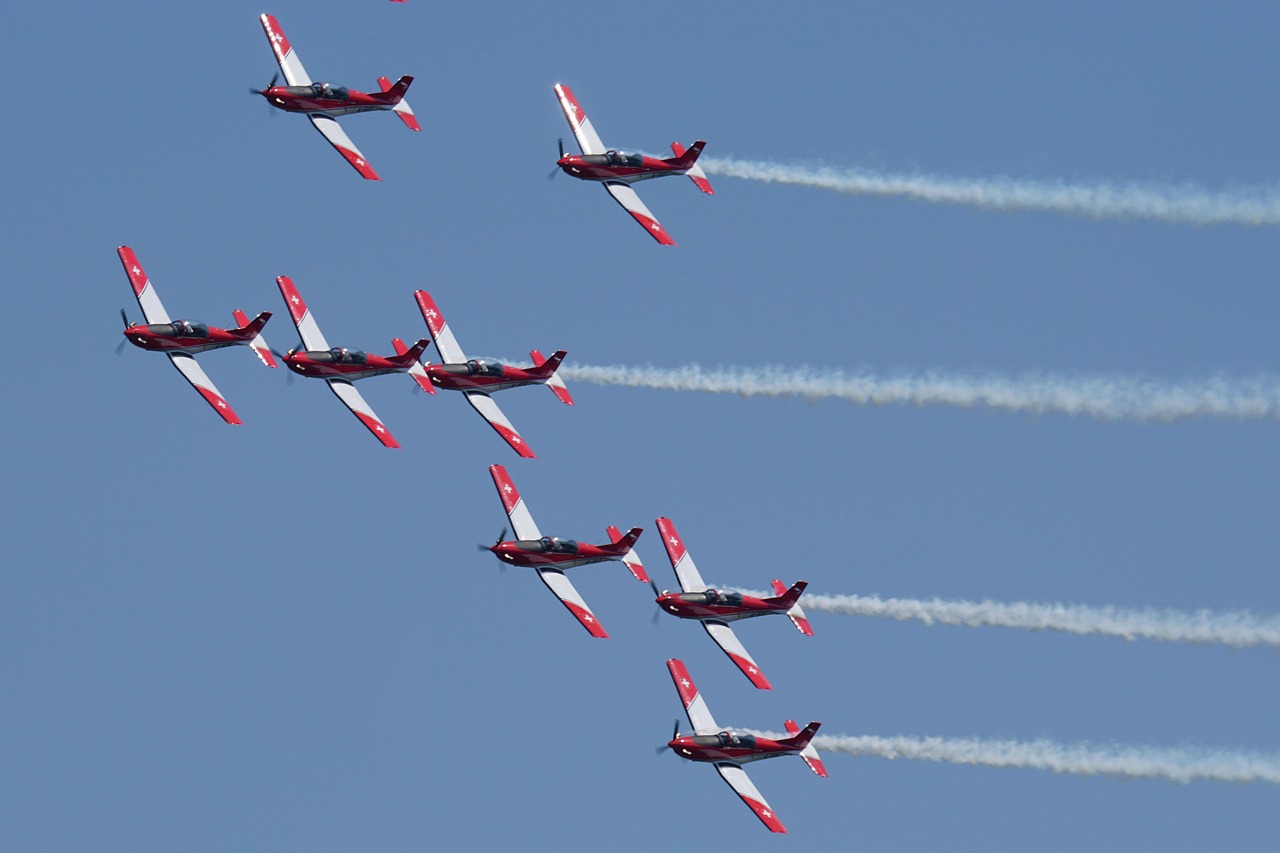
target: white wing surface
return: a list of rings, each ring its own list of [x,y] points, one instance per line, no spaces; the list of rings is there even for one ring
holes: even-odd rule
[[[538,568],[537,572],[543,582],[593,637],[608,638],[607,634],[581,596],[560,569]]]
[[[133,250],[127,246],[120,246],[117,251],[147,323],[152,324],[163,324],[171,321],[149,279],[142,268]]]
[[[479,391],[464,391],[464,395],[469,403],[512,448],[523,458],[537,458],[511,424],[494,400],[488,395]]]
[[[242,422],[209,378],[191,355],[180,352],[167,353],[175,367],[227,423],[239,426]]]
[[[442,362],[448,364],[461,364],[467,360],[466,356],[439,308],[430,293],[424,290],[418,290],[414,295]]]
[[[608,182],[603,185],[610,194],[655,240],[664,245],[676,245],[674,240],[643,203],[633,189],[627,184],[612,182]]]
[[[716,764],[716,769],[729,785],[771,831],[785,834],[786,829],[777,817],[741,767],[735,764],[725,762]]]
[[[699,573],[695,564],[671,520],[664,517],[655,520],[671,563],[680,583],[683,592],[701,592],[708,589]]]
[[[286,82],[291,86],[304,86],[313,83],[275,17],[268,14],[261,14],[260,20]]]
[[[278,276],[277,284],[298,332],[304,349],[312,351],[326,350],[330,347],[292,280],[286,276]]]
[[[343,379],[327,379],[326,382],[335,395],[342,401],[383,445],[390,448],[401,447],[351,382]]]
[[[541,533],[504,466],[497,464],[490,466],[490,472],[516,537],[522,540],[533,540],[541,538]]]
[[[329,142],[366,180],[380,180],[380,178],[335,119],[324,115],[310,115],[308,117],[313,125]]]
[[[696,734],[714,734],[720,730],[682,661],[678,659],[669,659],[667,665],[689,720]]]
[[[562,84],[556,84],[554,88],[559,102],[583,154],[602,154],[607,150],[570,88]]]
[[[700,624],[725,653],[752,682],[759,689],[773,689],[757,665],[738,639],[732,629],[724,622],[703,619]]]

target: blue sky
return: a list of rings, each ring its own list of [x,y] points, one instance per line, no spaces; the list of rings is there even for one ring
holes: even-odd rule
[[[226,325],[232,309],[277,311],[265,334],[280,349],[295,339],[272,279],[292,275],[331,342],[381,352],[426,333],[410,294],[429,288],[469,352],[497,355],[566,348],[570,364],[758,365],[1191,377],[1273,375],[1279,298],[1275,230],[1009,213],[717,179],[710,198],[682,179],[647,183],[639,192],[680,245],[657,247],[597,187],[546,175],[568,130],[550,87],[571,84],[607,144],[649,150],[705,137],[709,156],[975,177],[1192,183],[1211,189],[1276,185],[1276,12],[1262,4],[1077,4],[1056,11],[1001,3],[865,9],[826,4],[496,8],[367,2],[66,5],[12,9],[2,40],[11,90],[30,94],[7,113],[4,307],[12,328],[2,473],[8,486],[0,627],[0,839],[8,849],[275,850],[775,848],[888,850],[1269,849],[1278,832],[1274,787],[1099,778],[831,755],[825,781],[794,760],[755,764],[751,776],[792,832],[771,838],[710,769],[654,756],[680,709],[662,661],[683,658],[721,724],[776,729],[785,718],[822,720],[825,733],[1060,740],[1277,751],[1275,653],[815,615],[813,639],[774,619],[738,631],[777,689],[755,692],[692,623],[649,624],[652,596],[618,564],[578,569],[570,576],[613,636],[592,641],[534,579],[476,552],[505,522],[485,467],[505,463],[545,532],[593,540],[610,524],[650,527],[637,548],[660,585],[675,585],[651,523],[671,516],[709,581],[752,588],[803,577],[815,592],[1280,612],[1274,506],[1280,459],[1272,420],[1140,424],[950,408],[870,407],[574,385],[572,410],[536,388],[498,398],[541,458],[518,460],[456,396],[415,394],[407,377],[374,378],[359,387],[405,448],[384,451],[321,385],[265,370],[248,351],[213,352],[200,360],[246,423],[227,428],[160,357],[131,348],[117,359],[118,308],[139,315],[113,250],[134,246],[171,314]],[[353,116],[342,123],[384,179],[364,183],[299,116],[275,115],[248,94],[276,71],[256,15],[275,13],[314,77],[368,90],[377,76],[416,75],[409,97],[425,128],[413,135],[390,115]]]

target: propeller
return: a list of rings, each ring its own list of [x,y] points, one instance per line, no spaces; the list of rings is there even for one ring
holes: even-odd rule
[[[547,176],[548,181],[554,179],[561,170],[558,164],[557,166],[550,171]],[[563,139],[558,139],[559,159],[563,159],[565,155]]]
[[[264,95],[265,91],[276,86],[279,76],[278,72],[272,76],[270,84],[262,90],[255,89],[250,87],[248,91],[253,95]],[[276,110],[271,108],[270,102],[268,102],[269,111],[271,115],[275,116]]]
[[[128,319],[125,309],[121,308],[120,311],[120,315],[124,324],[124,328],[128,328],[132,325]]]
[[[478,544],[477,547],[479,551],[490,551],[495,546],[504,541],[507,533],[507,527],[504,525],[496,539],[495,538],[494,546],[487,546],[483,544]]]
[[[670,740],[674,740],[679,734],[679,718],[675,718],[673,725],[673,730]],[[665,752],[669,750],[669,743],[656,747],[655,748],[655,753],[660,756]]]
[[[659,624],[660,617],[662,612],[661,607],[656,605],[656,599],[662,595],[654,581],[650,580],[650,584],[655,596],[655,611],[651,620],[651,624],[655,626]]]

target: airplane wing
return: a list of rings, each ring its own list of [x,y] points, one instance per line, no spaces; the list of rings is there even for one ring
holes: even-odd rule
[[[786,829],[752,782],[742,767],[727,761],[715,764],[717,770],[721,776],[753,812],[773,833],[787,833]]]
[[[304,86],[313,83],[275,17],[268,14],[261,14],[260,20],[286,82],[291,86]]]
[[[758,689],[772,689],[770,684],[727,623],[714,620],[701,620],[702,627]]]
[[[313,351],[330,349],[330,345],[323,335],[292,280],[286,276],[279,276],[276,280],[283,298],[299,334],[304,349]]]
[[[168,354],[171,361],[178,370],[228,424],[240,425],[242,422],[223,397],[216,387],[191,355],[183,352],[173,352]]]
[[[608,638],[607,634],[587,605],[584,600],[561,570],[552,568],[540,568],[536,571],[543,582],[593,637]]]
[[[663,245],[675,245],[675,242],[640,199],[636,193],[629,185],[615,182],[605,182],[604,187],[617,202],[656,240]]]
[[[427,374],[420,362],[415,362],[411,367],[408,372],[422,390],[429,394],[434,395],[436,392],[434,387],[431,383]],[[405,343],[401,338],[393,338],[393,346],[397,355],[403,355],[408,352],[408,348]]]
[[[807,636],[813,636],[813,630],[807,616],[801,607],[798,602],[786,613],[799,631]],[[772,584],[775,595],[780,596],[785,594],[787,589],[779,579],[773,579]]]
[[[583,154],[603,154],[606,148],[569,87],[558,83],[554,87],[560,104]]]
[[[542,535],[503,465],[496,464],[490,466],[490,472],[515,535],[518,539],[527,540],[539,539]]]
[[[452,364],[464,363],[467,358],[431,295],[426,290],[418,290],[414,295],[443,363]]]
[[[489,395],[480,391],[471,390],[462,392],[471,405],[510,446],[523,458],[536,458],[536,456],[514,428],[493,399]]]
[[[367,180],[380,180],[380,178],[335,119],[324,115],[309,115],[308,117],[313,125],[346,160]]]
[[[133,250],[127,246],[120,246],[117,251],[147,323],[156,324],[167,323],[171,321],[149,279],[140,265]]]
[[[399,448],[400,446],[351,382],[343,379],[326,379],[327,384],[336,396],[341,400],[386,448]]]
[[[667,518],[657,518],[656,522],[671,563],[680,583],[683,592],[701,592],[708,588],[701,577],[692,558],[688,553],[671,520]]]
[[[697,734],[712,734],[720,731],[718,726],[688,673],[684,663],[678,659],[668,659],[667,665],[690,722]]]
[[[270,368],[277,368],[278,365],[261,331],[250,343],[251,348],[263,363]],[[242,328],[249,324],[249,318],[240,309],[234,309],[233,314],[238,325]]]
[[[622,559],[623,563],[638,581],[648,583],[650,579],[636,551],[633,547]],[[611,542],[616,543],[622,540],[623,536],[620,530],[615,526],[609,525],[606,530]]]

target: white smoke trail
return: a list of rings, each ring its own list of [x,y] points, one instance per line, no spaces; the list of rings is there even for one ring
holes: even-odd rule
[[[938,203],[949,203],[996,210],[1040,210],[1102,218],[1141,218],[1180,223],[1207,224],[1227,223],[1254,226],[1280,224],[1280,187],[1260,186],[1213,192],[1190,184],[1173,185],[1103,182],[1072,184],[1062,181],[1019,180],[1003,176],[980,178],[962,178],[925,174],[892,173],[863,168],[837,169],[720,158],[703,158],[698,161],[706,173],[769,183],[796,185],[858,195],[898,196]]]
[[[1250,378],[1211,377],[1178,381],[1119,376],[1018,375],[948,373],[940,371],[880,375],[870,372],[817,371],[807,368],[718,366],[710,369],[694,364],[673,368],[646,366],[596,366],[565,363],[557,372],[567,380],[607,385],[742,396],[796,397],[811,401],[837,399],[860,405],[905,404],[928,406],[987,407],[1011,412],[1080,414],[1102,420],[1171,421],[1195,417],[1250,419],[1280,416],[1280,377],[1264,375]]]
[[[1118,637],[1130,640],[1141,638],[1166,642],[1217,643],[1239,647],[1260,646],[1280,647],[1280,616],[1260,617],[1245,611],[1220,613],[1203,610],[1192,612],[1150,609],[1127,610],[1108,606],[1101,607],[1020,602],[1002,603],[986,600],[979,602],[887,598],[851,595],[818,595],[806,593],[800,602],[806,611],[887,618],[904,621],[917,620],[927,625],[940,624],[976,627],[988,626]],[[767,598],[771,593],[743,590],[748,595]]]
[[[1234,783],[1263,782],[1280,785],[1280,755],[1210,748],[1067,744],[1041,739],[1026,741],[928,737],[818,736],[811,741],[817,750],[858,756],[869,755],[893,760],[899,758],[991,767],[1036,769],[1083,776],[1109,775],[1133,778],[1154,778],[1181,783],[1201,780]],[[759,735],[776,739],[787,735],[758,731]]]

